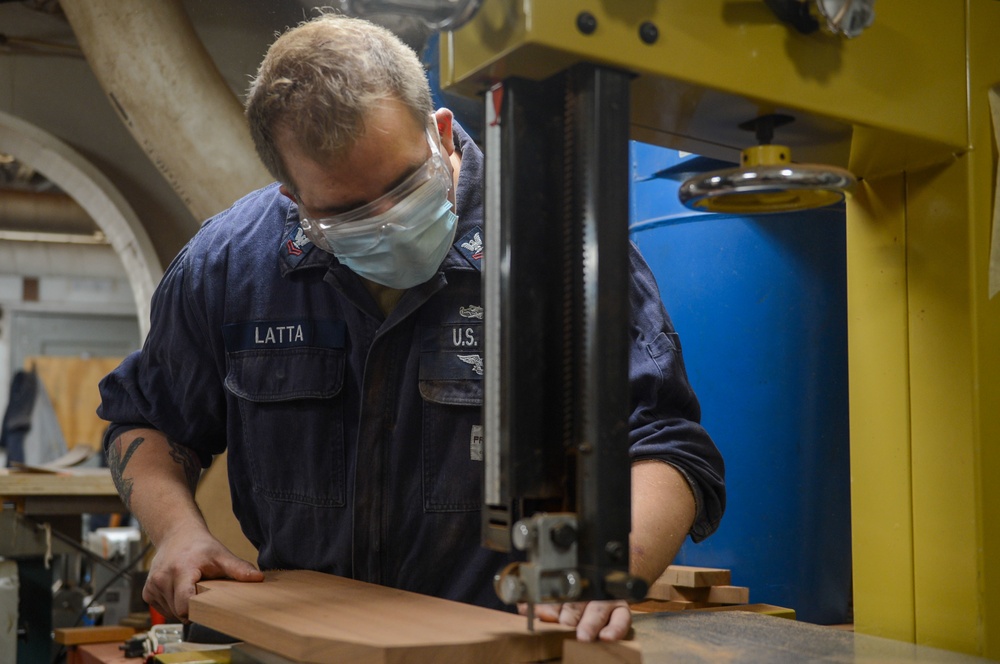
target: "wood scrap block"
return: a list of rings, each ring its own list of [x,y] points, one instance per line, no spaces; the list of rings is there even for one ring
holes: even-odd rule
[[[642,651],[640,645],[634,641],[602,642],[582,642],[574,640],[567,640],[564,645],[562,664],[642,664]]]
[[[97,626],[89,627],[55,628],[54,633],[54,642],[64,645],[74,645],[94,643],[106,643],[110,642],[123,643],[133,636],[135,632],[132,628],[119,626]]]
[[[674,565],[670,565],[653,585],[661,583],[667,585],[690,587],[692,588],[731,584],[731,571],[726,569]]]
[[[710,608],[718,607],[723,605],[704,602],[647,599],[646,601],[635,603],[630,605],[630,609],[635,613],[650,613],[668,611],[679,611]]]
[[[756,604],[736,605],[729,605],[711,608],[700,609],[709,612],[720,611],[739,611],[757,613],[794,620],[796,619],[796,614],[794,609],[763,603],[754,603]]]
[[[719,604],[746,604],[749,600],[749,591],[747,587],[724,585],[718,585],[692,588],[683,586],[676,586],[656,583],[651,586],[647,595],[647,599],[704,602]]]
[[[198,583],[198,594],[189,601],[191,620],[292,660],[320,664],[390,664],[407,661],[446,661],[452,664],[479,664],[544,661],[561,657],[563,640],[575,637],[575,630],[555,624],[535,622],[535,632],[529,632],[523,616],[304,570],[266,572],[262,583],[241,583],[225,579]]]

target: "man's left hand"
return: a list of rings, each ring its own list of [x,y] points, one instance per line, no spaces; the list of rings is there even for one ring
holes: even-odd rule
[[[557,622],[563,625],[576,628],[577,639],[581,641],[608,641],[621,640],[628,635],[631,625],[631,612],[627,603],[621,600],[580,602],[558,604],[540,604],[535,606],[535,617],[546,622]],[[522,604],[518,607],[520,613],[525,614],[527,609],[526,605]]]

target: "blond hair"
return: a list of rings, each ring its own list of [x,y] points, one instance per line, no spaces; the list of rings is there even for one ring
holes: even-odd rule
[[[249,89],[245,110],[255,147],[264,165],[277,180],[294,188],[276,145],[278,133],[291,137],[308,157],[318,162],[346,152],[365,131],[365,118],[375,106],[387,99],[397,99],[408,109],[416,122],[423,127],[433,109],[427,77],[415,52],[390,31],[367,21],[334,14],[323,14],[284,33],[270,47]]]

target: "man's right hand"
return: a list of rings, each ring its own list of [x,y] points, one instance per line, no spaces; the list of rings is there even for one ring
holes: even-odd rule
[[[263,574],[250,563],[234,555],[206,530],[188,529],[187,532],[176,532],[167,537],[162,538],[152,563],[142,595],[143,599],[163,615],[188,622],[189,599],[196,593],[195,584],[200,580],[226,578],[247,582],[263,582]]]
[[[229,578],[241,581],[263,581],[263,575],[249,563],[237,557],[211,535],[194,500],[194,493],[202,469],[200,459],[194,450],[168,439],[163,433],[153,429],[130,429],[111,442],[106,449],[109,468],[124,505],[138,520],[157,549],[143,592],[143,599],[165,616],[187,621],[189,598],[196,593],[195,584],[204,579]]]

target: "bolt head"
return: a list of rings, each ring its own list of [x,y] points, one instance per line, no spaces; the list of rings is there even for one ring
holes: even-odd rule
[[[535,533],[533,528],[523,521],[519,521],[512,527],[511,539],[513,544],[516,549],[524,551],[529,549],[534,539]]]
[[[640,39],[645,43],[650,45],[655,43],[658,39],[659,33],[657,26],[648,20],[640,25],[639,32]]]
[[[577,15],[576,23],[578,30],[585,35],[589,35],[595,32],[597,27],[597,20],[595,16],[589,12],[584,11]]]

